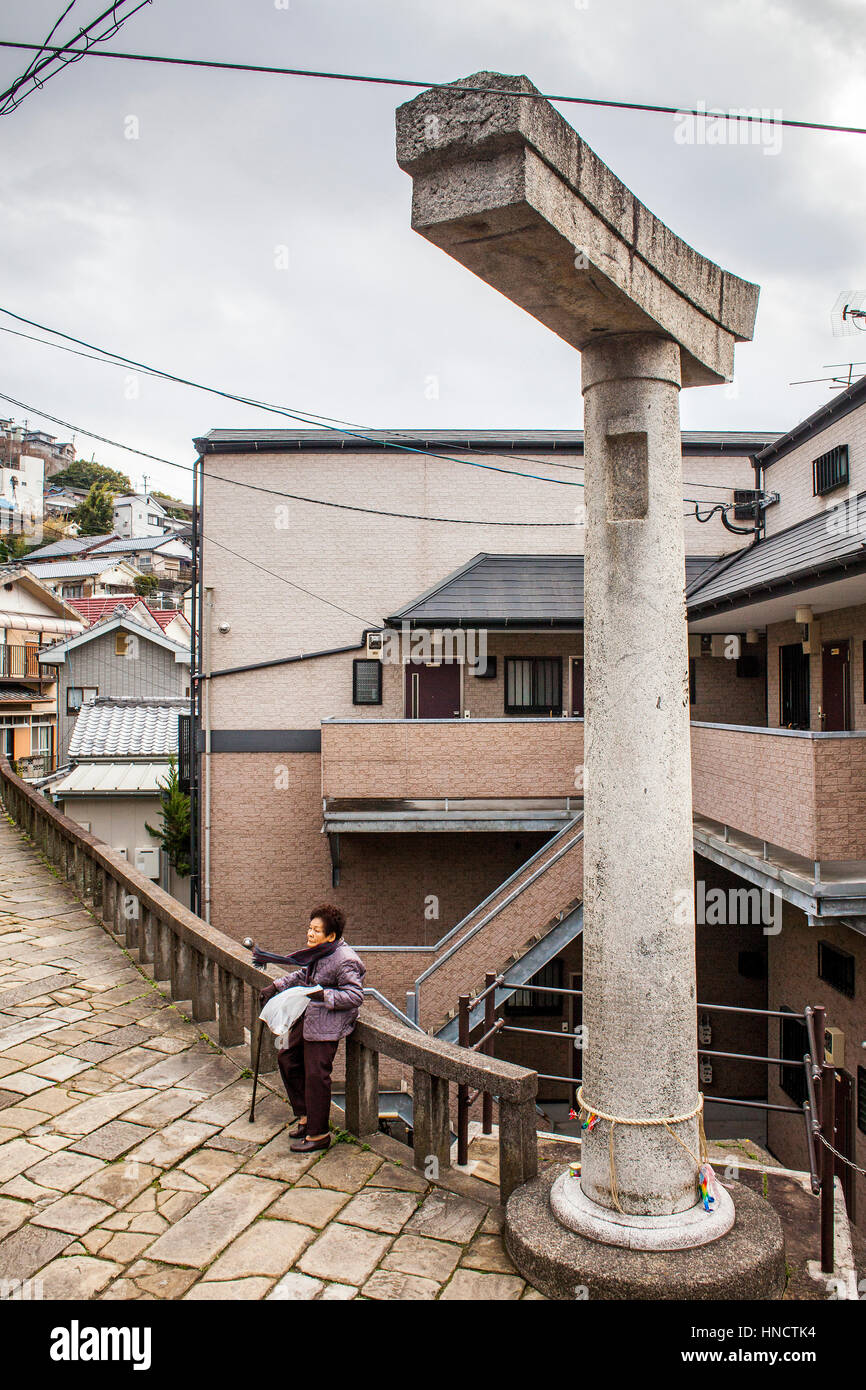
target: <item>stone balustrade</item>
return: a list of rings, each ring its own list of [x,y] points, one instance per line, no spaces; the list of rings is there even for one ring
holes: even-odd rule
[[[0,791],[7,812],[109,931],[152,970],[154,980],[168,982],[173,1000],[190,1001],[192,1018],[204,1027],[215,1025],[214,1037],[224,1048],[242,1045],[248,1028],[253,1063],[260,992],[273,977],[252,965],[246,948],[197,917],[100,841],[60,812],[44,796],[17,777],[6,759],[0,756]],[[440,1168],[450,1167],[449,1083],[473,1086],[498,1097],[500,1133],[500,1182],[503,1199],[537,1172],[535,1121],[536,1073],[432,1038],[389,1019],[369,1018],[364,1012],[347,1040],[346,1126],[358,1136],[378,1131],[378,1059],[381,1054],[413,1069],[415,1162],[423,1170],[434,1157]],[[277,1064],[270,1033],[265,1029],[260,1070],[273,1070]]]
[[[414,1106],[413,1146],[416,1168],[427,1172],[433,1159],[438,1172],[451,1166],[450,1084],[469,1087],[494,1095],[498,1100],[500,1197],[504,1204],[515,1188],[535,1177],[538,1165],[535,1113],[538,1074],[520,1066],[465,1049],[415,1031],[392,1019],[362,1016],[347,1041],[346,1072],[346,1124],[348,1131],[360,1137],[378,1130],[378,1071],[380,1054],[413,1069],[412,1091]]]

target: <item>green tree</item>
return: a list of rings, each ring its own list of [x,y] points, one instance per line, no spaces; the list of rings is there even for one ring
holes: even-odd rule
[[[159,790],[161,827],[157,830],[146,823],[146,827],[150,835],[159,841],[171,864],[182,877],[188,877],[191,867],[190,816],[190,797],[180,790],[176,757],[172,756],[167,780],[159,783]]]
[[[157,576],[153,574],[139,574],[134,581],[134,592],[138,595],[145,598],[156,593],[159,588],[159,581]]]
[[[133,491],[130,479],[122,472],[96,463],[83,460],[76,460],[65,469],[46,480],[51,487],[55,485],[89,489],[96,483],[107,483],[116,494],[125,494]]]
[[[79,534],[85,536],[99,535],[111,532],[113,528],[114,512],[114,492],[107,483],[93,483],[87,496],[74,511],[74,519],[78,526]]]
[[[0,563],[11,563],[25,555],[28,548],[27,538],[19,533],[0,537]]]

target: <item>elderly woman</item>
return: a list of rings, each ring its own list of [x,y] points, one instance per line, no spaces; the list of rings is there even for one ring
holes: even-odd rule
[[[288,1048],[277,1055],[281,1074],[297,1123],[290,1133],[292,1151],[304,1153],[330,1147],[329,1117],[331,1096],[331,1071],[340,1039],[352,1031],[364,999],[363,982],[366,970],[358,954],[344,941],[345,915],[339,908],[327,903],[312,910],[307,934],[307,950],[295,954],[300,967],[274,982],[262,995],[263,1003],[277,992],[293,986],[318,986],[306,1009],[290,1031]],[[263,953],[254,963],[263,963],[269,953]]]

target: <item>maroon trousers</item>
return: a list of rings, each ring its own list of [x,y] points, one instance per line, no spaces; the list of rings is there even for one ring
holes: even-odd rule
[[[334,1060],[340,1040],[311,1041],[303,1039],[303,1015],[291,1029],[288,1048],[278,1054],[279,1067],[287,1094],[295,1116],[306,1115],[308,1135],[322,1135],[328,1133],[331,1096],[331,1074]]]

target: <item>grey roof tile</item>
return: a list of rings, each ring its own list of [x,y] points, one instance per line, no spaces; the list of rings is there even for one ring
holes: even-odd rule
[[[844,524],[847,513],[832,511],[820,513],[718,562],[712,569],[699,576],[688,588],[687,597],[690,617],[714,607],[732,607],[736,601],[747,601],[750,597],[768,593],[776,586],[783,583],[789,592],[821,573],[831,572],[835,569],[861,569],[866,567],[866,540],[861,532]],[[866,498],[862,492],[856,502],[852,498],[849,504],[855,516],[862,516],[860,498]]]
[[[481,625],[524,624],[551,625],[583,622],[584,612],[584,557],[580,555],[494,555],[482,553],[390,616],[387,621],[399,625],[403,620],[416,624],[456,625],[462,623]],[[716,561],[710,557],[686,557],[686,581],[691,580]]]
[[[77,717],[68,751],[69,759],[74,762],[103,758],[116,760],[126,758],[165,758],[178,752],[178,714],[189,712],[189,701],[184,699],[160,699],[99,697],[82,707]]]

